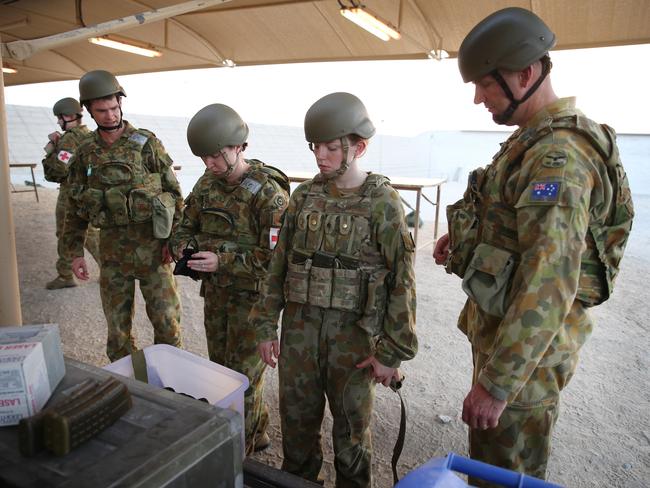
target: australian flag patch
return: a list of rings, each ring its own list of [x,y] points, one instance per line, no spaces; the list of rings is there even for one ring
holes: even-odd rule
[[[530,201],[547,202],[554,202],[558,200],[558,197],[560,185],[560,181],[555,181],[553,182],[533,182],[531,191],[530,196]]]

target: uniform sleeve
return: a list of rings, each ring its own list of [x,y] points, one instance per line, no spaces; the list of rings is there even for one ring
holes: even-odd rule
[[[182,255],[182,250],[187,246],[188,242],[198,234],[200,229],[200,218],[199,220],[200,208],[198,203],[194,191],[189,194],[184,203],[184,207],[179,225],[174,227],[169,239],[169,245],[172,253],[178,260]]]
[[[47,155],[42,161],[45,179],[51,182],[62,183],[67,179],[71,162],[74,158],[79,143],[78,139],[72,131],[68,131],[63,134],[55,145],[53,151]]]
[[[170,193],[174,196],[176,202],[176,206],[172,228],[175,228],[180,222],[182,216],[183,204],[182,192],[179,184],[173,169],[173,161],[165,149],[161,141],[152,135],[146,143],[143,154],[147,168],[153,173],[159,173],[161,177],[161,181],[162,191]]]
[[[401,361],[411,359],[416,355],[418,346],[415,327],[416,317],[416,294],[413,262],[415,246],[407,226],[401,201],[398,193],[391,187],[391,191],[384,195],[373,208],[374,231],[379,247],[390,273],[387,279],[388,290],[386,311],[383,322],[382,335],[378,344],[375,356],[383,365],[398,368]]]
[[[287,210],[284,214],[277,244],[271,255],[267,273],[262,285],[259,298],[250,313],[249,320],[256,330],[256,339],[258,343],[269,341],[277,339],[278,320],[281,312],[285,305],[284,292],[284,286],[287,269],[288,254],[295,230],[295,221],[298,208],[304,199],[304,186],[298,188],[291,196]]]
[[[599,159],[591,147],[567,151],[566,146],[540,145],[530,150],[523,165],[531,165],[532,170],[515,205],[518,241],[521,259],[512,281],[511,300],[496,336],[493,350],[477,381],[495,398],[510,402],[516,397],[542,359],[555,365],[569,357],[562,350],[563,343],[581,332],[562,330],[572,326],[565,321],[577,294],[582,254],[590,219],[590,200],[602,200],[603,185],[610,184],[607,179],[602,179],[591,163]]]
[[[65,206],[65,219],[60,240],[68,258],[71,259],[84,256],[83,248],[86,236],[88,224],[88,216],[84,214],[82,205],[80,203],[79,196],[86,186],[87,182],[86,167],[82,151],[78,151],[78,153],[74,155],[70,164],[68,182],[71,187],[70,195],[68,201]]]

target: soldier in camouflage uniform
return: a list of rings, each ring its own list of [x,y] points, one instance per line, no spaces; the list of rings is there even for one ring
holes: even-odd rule
[[[575,108],[575,98],[557,99],[548,76],[551,66],[548,51],[555,45],[555,36],[537,15],[521,8],[507,8],[485,18],[467,35],[459,50],[459,65],[464,81],[475,83],[475,103],[483,103],[498,124],[519,126],[487,167],[472,171],[464,198],[447,209],[450,233],[439,240],[433,253],[437,263],[463,278],[462,287],[469,297],[457,323],[472,344],[474,363],[473,385],[463,404],[463,419],[469,426],[470,457],[544,479],[552,432],[558,414],[560,392],[574,375],[580,349],[590,335],[593,325],[587,309],[606,300],[611,293],[631,227],[634,212],[627,178],[619,157],[613,129],[594,123]],[[478,480],[470,479],[470,484],[484,486]]]
[[[195,246],[197,251],[188,262],[188,267],[198,272],[202,281],[201,294],[204,298],[204,321],[210,360],[242,373],[249,378],[250,386],[245,394],[245,440],[247,453],[264,449],[271,443],[266,432],[268,422],[268,409],[263,401],[263,375],[266,366],[257,353],[254,329],[249,325],[248,315],[259,294],[260,284],[265,275],[270,257],[276,244],[282,216],[288,204],[289,180],[282,172],[255,159],[245,159],[243,153],[247,146],[248,126],[232,108],[221,104],[213,104],[205,107],[192,118],[187,129],[187,136],[192,152],[203,160],[207,168],[186,200],[182,221],[170,240],[176,256],[182,255],[183,248]]]
[[[71,268],[71,261],[67,258],[61,237],[65,216],[65,206],[70,196],[70,185],[67,181],[69,170],[69,163],[82,139],[90,133],[86,126],[82,124],[82,107],[76,99],[70,98],[64,98],[54,103],[53,112],[64,134],[56,131],[48,135],[49,140],[45,148],[46,155],[42,162],[46,181],[60,183],[56,207],[56,230],[58,259],[56,265],[58,276],[46,284],[46,288],[52,290],[77,286]],[[84,246],[99,263],[99,233],[96,228],[89,226]]]
[[[363,172],[357,164],[375,130],[361,101],[350,93],[333,93],[318,100],[308,111],[305,118],[305,134],[320,171],[313,179],[301,184],[292,195],[260,299],[251,312],[251,319],[257,330],[260,355],[273,368],[277,357],[279,365],[280,408],[284,459],[282,469],[313,481],[317,480],[322,463],[321,428],[326,397],[333,417],[333,440],[338,487],[368,487],[372,485],[370,423],[376,382],[386,386],[398,378],[400,361],[412,359],[416,353],[415,317],[416,307],[413,261],[415,248],[407,226],[399,195],[382,175]],[[277,320],[283,308],[280,344],[277,339]]]
[[[82,247],[89,222],[100,229],[100,288],[102,303],[108,326],[107,353],[110,360],[114,361],[137,350],[131,330],[134,311],[135,280],[139,280],[139,286],[146,304],[146,311],[154,329],[154,342],[180,347],[180,302],[170,264],[171,259],[166,242],[174,224],[180,221],[183,200],[180,188],[172,169],[172,161],[159,140],[149,131],[135,128],[122,118],[121,101],[126,94],[114,76],[107,71],[97,70],[86,73],[80,80],[80,100],[97,123],[98,129],[84,140],[74,156],[70,169],[70,182],[73,187],[63,232],[64,247],[73,260],[72,269],[77,278],[87,280],[88,274]]]

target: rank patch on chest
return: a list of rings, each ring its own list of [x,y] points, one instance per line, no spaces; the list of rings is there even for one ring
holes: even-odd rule
[[[57,159],[65,164],[69,164],[70,161],[74,153],[63,150],[61,150],[57,155]]]
[[[276,247],[278,240],[280,228],[278,227],[270,227],[269,236],[269,248],[272,250]]]
[[[559,190],[561,182],[557,181],[555,182],[533,182],[531,186],[530,201],[546,202],[554,202],[558,200]]]
[[[255,195],[261,188],[262,184],[259,182],[251,178],[245,178],[242,182],[240,186],[245,189],[249,191],[251,194]]]

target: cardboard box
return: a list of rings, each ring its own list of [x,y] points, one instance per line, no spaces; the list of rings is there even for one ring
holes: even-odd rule
[[[0,328],[0,426],[18,424],[20,419],[36,414],[42,409],[65,374],[65,369],[58,326],[55,323],[29,326]]]

